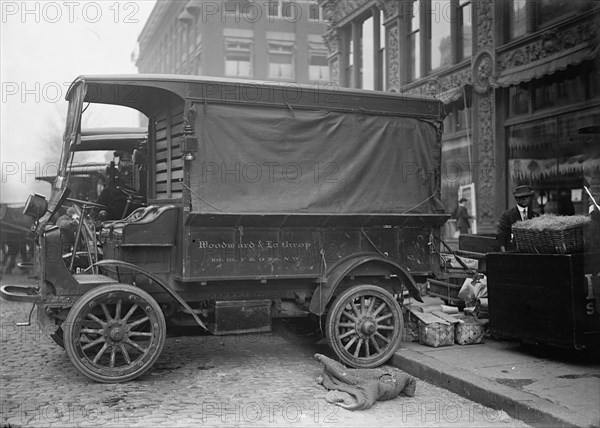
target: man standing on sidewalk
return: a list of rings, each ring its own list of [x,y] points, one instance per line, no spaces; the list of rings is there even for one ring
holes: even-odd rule
[[[512,226],[515,222],[530,219],[539,216],[539,214],[531,209],[530,204],[534,193],[529,186],[523,185],[517,187],[512,191],[517,204],[516,206],[504,212],[499,219],[497,230],[496,239],[499,243],[500,251],[514,250],[515,246],[513,241]]]
[[[453,214],[453,218],[457,219],[456,220],[456,227],[460,234],[468,234],[470,227],[470,223],[469,221],[471,217],[469,214],[465,204],[468,200],[464,197],[459,200],[459,204]]]

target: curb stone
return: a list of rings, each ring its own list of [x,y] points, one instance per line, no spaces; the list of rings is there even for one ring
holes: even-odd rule
[[[496,410],[503,410],[512,417],[534,426],[553,427],[583,427],[587,428],[593,426],[590,422],[589,418],[550,401],[532,394],[512,388],[487,378],[475,374],[465,369],[447,364],[435,358],[407,349],[400,348],[394,355],[389,363],[411,375],[426,381]]]

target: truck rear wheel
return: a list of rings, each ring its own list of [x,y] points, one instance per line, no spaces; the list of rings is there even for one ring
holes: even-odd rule
[[[401,340],[403,325],[402,313],[399,305],[391,293],[380,287],[368,284],[354,286],[344,291],[335,299],[328,313],[326,323],[326,332],[331,347],[344,364],[358,368],[373,368],[385,363],[395,352]]]
[[[159,357],[166,339],[166,325],[164,316],[158,304],[147,292],[128,284],[112,284],[95,288],[82,296],[70,310],[63,325],[65,349],[72,363],[80,373],[97,382],[113,383],[130,381],[140,376],[148,370]]]

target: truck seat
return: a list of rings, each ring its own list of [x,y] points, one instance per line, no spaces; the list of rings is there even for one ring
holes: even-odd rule
[[[174,245],[178,213],[178,208],[174,205],[152,205],[147,207],[136,210],[126,218],[122,220],[111,222],[105,226],[103,222],[101,237],[104,233],[107,238],[113,241],[120,246],[167,246]]]
[[[115,227],[122,227],[128,222],[139,220],[150,214],[151,212],[156,211],[159,207],[155,205],[149,205],[151,206],[142,207],[138,208],[132,212],[128,216],[123,219],[117,220],[111,220],[102,222],[101,226],[100,235],[100,241],[105,242],[111,235]]]

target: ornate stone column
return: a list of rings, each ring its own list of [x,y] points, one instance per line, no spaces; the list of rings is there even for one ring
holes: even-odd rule
[[[340,45],[338,28],[332,27],[323,35],[324,42],[328,50],[328,58],[330,73],[330,81],[339,85],[341,84],[340,79],[340,54],[339,47]]]
[[[473,149],[474,159],[473,172],[476,191],[478,233],[486,233],[495,232],[495,209],[496,191],[504,191],[504,186],[497,174],[498,169],[496,165],[497,160],[495,139],[496,131],[495,118],[496,114],[495,95],[490,80],[494,74],[495,63],[494,22],[494,5],[492,0],[481,0],[474,3],[474,23],[473,28],[475,35],[473,42],[472,78],[474,91],[473,96]]]
[[[337,21],[339,18],[337,11],[337,0],[319,0],[318,2],[323,11],[323,18],[325,19],[327,30],[323,36],[324,42],[328,50],[328,59],[330,71],[330,81],[339,85],[341,85],[340,66],[341,54],[340,50],[341,42],[339,38],[339,32],[337,26]]]
[[[401,18],[400,14],[401,10],[400,2],[397,0],[376,0],[376,4],[379,9],[383,10],[384,14],[385,37],[386,75],[385,87],[389,91],[400,92],[401,88],[401,73],[400,68],[401,60],[400,56],[401,52],[400,42],[401,34]]]

